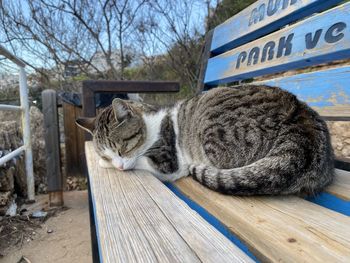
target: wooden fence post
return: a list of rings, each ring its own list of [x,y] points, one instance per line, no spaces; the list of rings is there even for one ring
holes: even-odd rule
[[[42,93],[42,103],[44,118],[45,137],[46,157],[46,165],[48,185],[48,189],[50,202],[50,206],[63,206],[63,180],[61,171],[60,158],[59,128],[58,122],[57,99],[56,95],[56,91],[52,90],[44,90]]]

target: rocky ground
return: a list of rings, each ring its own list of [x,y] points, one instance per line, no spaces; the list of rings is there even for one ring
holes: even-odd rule
[[[68,176],[66,179],[66,190],[70,191],[75,190],[86,190],[87,188],[87,178],[83,177],[74,177]]]
[[[4,165],[0,167],[0,216],[5,214],[8,207],[14,198],[14,194],[25,197],[26,195],[26,177],[24,167],[24,157],[21,155],[8,162]],[[46,192],[46,179],[45,156],[44,130],[43,127],[43,116],[39,109],[35,107],[31,107],[30,112],[31,122],[32,146],[34,165],[34,173],[35,187],[37,192],[42,193]],[[10,152],[23,145],[20,120],[20,114],[16,112],[0,111],[0,157],[5,155]]]
[[[0,251],[0,262],[5,263],[29,262],[36,263],[44,263],[48,262],[63,263],[79,262],[86,263],[92,262],[91,255],[91,247],[89,223],[88,200],[86,191],[71,191],[65,193],[64,198],[66,210],[65,209],[54,214],[44,222],[40,224],[34,220],[29,224],[12,225],[12,228],[17,227],[12,232],[18,231],[17,238],[18,242]],[[0,243],[2,244],[7,241],[5,235],[9,233],[0,232]],[[38,197],[41,200],[48,200],[47,195]],[[0,222],[0,230],[1,228],[1,220]]]

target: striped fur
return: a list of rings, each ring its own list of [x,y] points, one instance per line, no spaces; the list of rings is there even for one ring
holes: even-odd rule
[[[291,94],[278,88],[259,86],[242,86],[231,88],[218,88],[180,103],[175,107],[159,110],[140,111],[127,119],[129,124],[124,123],[125,129],[115,129],[113,109],[108,109],[98,117],[98,127],[94,132],[94,141],[99,153],[108,148],[120,153],[120,158],[133,159],[131,168],[140,168],[148,170],[162,180],[173,180],[190,174],[198,181],[211,189],[228,194],[244,195],[287,194],[314,194],[320,191],[331,182],[334,176],[333,157],[329,134],[325,123],[318,114]],[[150,129],[151,121],[157,120],[157,131]],[[121,145],[129,149],[129,153],[121,153]]]

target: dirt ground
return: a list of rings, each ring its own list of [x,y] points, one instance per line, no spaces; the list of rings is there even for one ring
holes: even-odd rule
[[[35,229],[35,234],[33,240],[27,239],[22,242],[22,248],[18,247],[14,247],[7,251],[6,255],[0,259],[0,263],[16,263],[20,262],[43,263],[51,262],[60,263],[82,262],[87,263],[92,262],[91,253],[91,247],[89,223],[88,198],[87,191],[73,191],[69,192],[65,192],[64,199],[65,205],[68,209],[60,212],[55,215],[42,224],[40,229]],[[24,256],[27,260],[20,260]]]

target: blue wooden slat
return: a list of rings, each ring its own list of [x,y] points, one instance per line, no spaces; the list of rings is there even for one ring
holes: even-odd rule
[[[98,224],[96,206],[96,201],[93,192],[91,191],[90,178],[88,174],[86,174],[88,179],[89,202],[89,209],[90,221],[93,220],[94,224],[93,226],[91,223],[93,222],[90,222],[90,228],[91,227],[95,226],[95,229],[90,229],[91,233],[91,238],[93,239],[93,236],[92,231],[95,231],[96,236],[96,240],[91,240],[93,241],[92,242],[96,241],[97,243],[97,248],[92,247],[93,250],[95,250],[98,254],[98,258],[99,262],[104,262],[103,259],[103,257],[101,251],[102,251],[101,242],[99,236],[99,230],[100,228]],[[92,245],[93,247],[94,243],[92,243]],[[94,257],[94,260],[97,260],[97,258],[95,259]]]
[[[216,218],[212,215],[206,210],[195,202],[190,199],[183,194],[181,192],[174,184],[170,183],[165,183],[165,185],[194,210],[198,213],[209,223],[213,226],[230,240],[238,247],[254,260],[258,263],[258,260],[244,243],[243,243],[235,236]],[[324,207],[334,211],[345,215],[350,216],[350,202],[337,197],[331,194],[324,192],[314,197],[310,197],[306,198],[306,200]]]
[[[219,26],[215,28],[211,47],[211,51],[215,54],[221,53],[256,39],[262,36],[272,32],[291,22],[299,20],[309,15],[325,10],[334,5],[341,2],[341,0],[260,0],[251,5]]]
[[[211,86],[234,81],[287,70],[295,68],[305,67],[321,63],[350,57],[350,2],[321,14],[315,16],[262,38],[225,53],[209,59],[204,84]]]
[[[194,210],[199,214],[209,223],[244,252],[251,258],[256,262],[260,262],[258,260],[252,253],[247,246],[243,243],[235,236],[216,218],[208,212],[202,207],[187,197],[178,190],[178,188],[171,183],[165,183],[166,186],[175,194],[187,204],[190,208]]]
[[[333,116],[337,114],[340,116],[350,116],[350,66],[343,66],[345,67],[336,68],[290,76],[256,82],[253,84],[262,84],[279,87],[289,91],[296,95],[301,100],[308,103],[312,107],[313,107],[319,111],[325,116]],[[331,113],[327,115],[326,111]]]
[[[350,201],[344,200],[335,196],[331,194],[327,193],[324,192],[315,197],[310,197],[305,200],[307,200],[314,203],[327,208],[329,209],[345,215],[350,216]]]

